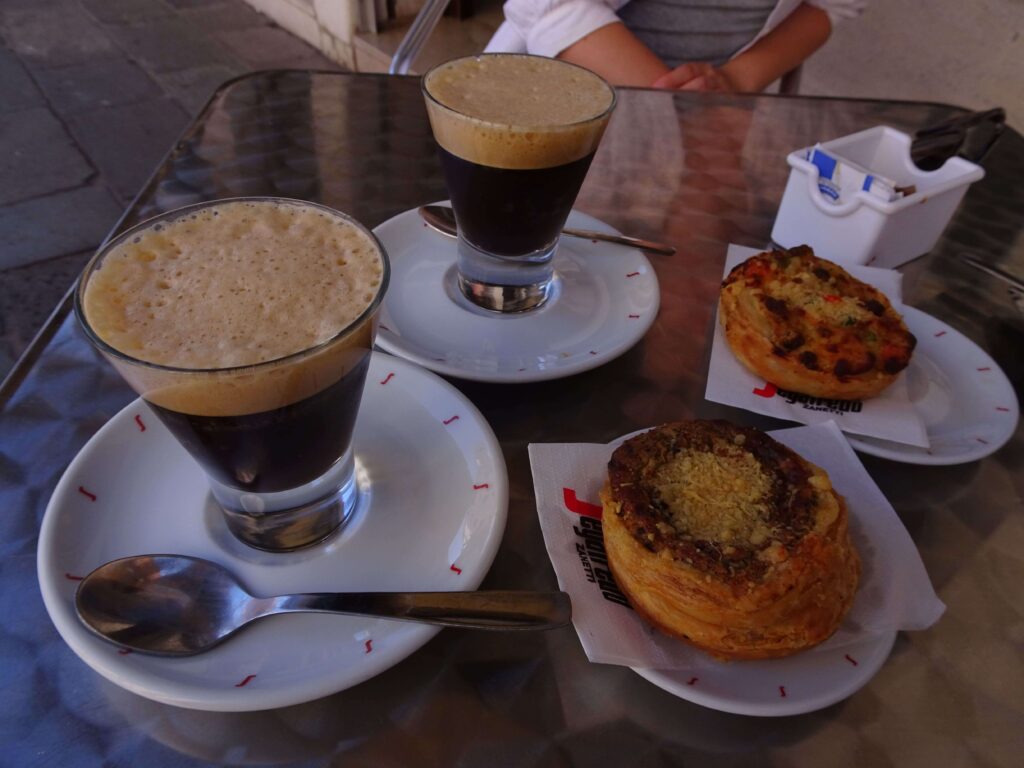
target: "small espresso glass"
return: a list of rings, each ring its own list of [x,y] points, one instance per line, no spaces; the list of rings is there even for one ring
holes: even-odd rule
[[[458,229],[457,252],[458,283],[463,296],[478,306],[498,312],[520,312],[540,307],[550,296],[553,273],[552,261],[559,238],[616,103],[615,89],[587,69],[558,60],[523,54],[486,54],[448,61],[433,68],[422,79],[422,89]]]
[[[230,531],[245,544],[268,551],[288,551],[320,541],[346,522],[357,502],[352,437],[376,331],[378,311],[389,280],[389,262],[376,236],[352,218],[324,206],[281,198],[241,198],[200,204],[172,211],[137,225],[105,245],[86,266],[75,294],[75,312],[86,334],[203,469]]]

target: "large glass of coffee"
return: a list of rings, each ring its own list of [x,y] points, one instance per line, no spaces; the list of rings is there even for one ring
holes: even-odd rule
[[[458,269],[461,292],[472,302],[493,311],[514,312],[536,308],[548,298],[553,272],[552,261],[559,235],[570,212],[615,105],[615,92],[606,82],[586,69],[551,58],[516,54],[488,54],[448,61],[430,70],[421,81],[428,112],[458,228]]]
[[[274,551],[294,549],[316,542],[341,526],[356,504],[352,436],[376,330],[378,309],[388,283],[390,265],[375,235],[346,215],[316,204],[277,198],[246,198],[196,205],[170,212],[136,226],[104,246],[86,267],[75,296],[75,311],[88,336],[203,468],[232,533],[251,546]]]

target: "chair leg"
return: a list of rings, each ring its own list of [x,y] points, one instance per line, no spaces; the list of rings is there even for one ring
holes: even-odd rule
[[[404,38],[400,43],[392,59],[388,72],[392,74],[408,74],[413,63],[437,25],[450,0],[425,0],[424,4],[412,23]]]

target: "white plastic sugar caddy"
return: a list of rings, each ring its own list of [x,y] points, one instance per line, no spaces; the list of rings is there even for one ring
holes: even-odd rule
[[[772,241],[784,247],[808,244],[818,256],[842,264],[867,264],[891,268],[924,254],[934,247],[970,184],[985,176],[982,167],[955,156],[933,171],[920,170],[911,159],[911,136],[884,125],[790,153],[787,158],[791,171],[772,233]]]

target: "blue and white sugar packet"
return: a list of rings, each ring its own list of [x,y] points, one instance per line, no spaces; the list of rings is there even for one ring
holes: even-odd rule
[[[824,150],[819,144],[807,150],[807,158],[818,170],[818,188],[823,197],[836,205],[850,199],[857,191],[864,191],[886,202],[891,202],[901,196],[894,181],[874,173]]]

